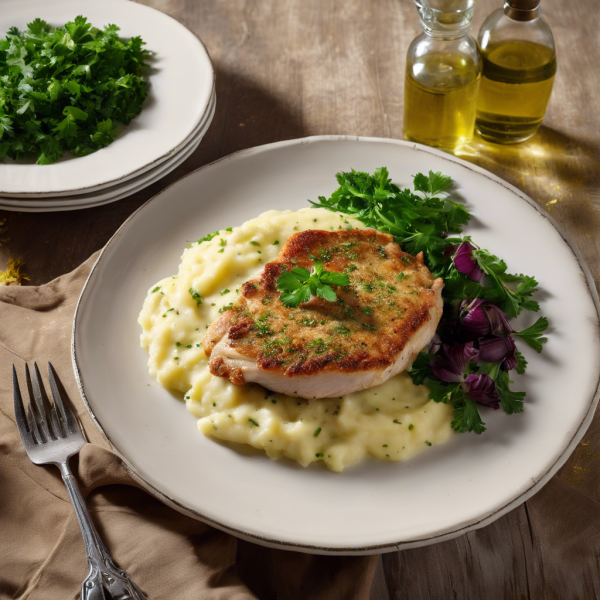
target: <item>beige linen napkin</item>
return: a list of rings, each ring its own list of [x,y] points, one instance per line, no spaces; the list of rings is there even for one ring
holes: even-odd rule
[[[11,368],[14,363],[22,377],[25,362],[37,361],[41,367],[51,360],[81,420],[90,442],[71,463],[97,529],[116,562],[125,569],[150,600],[227,599],[244,600],[256,597],[236,574],[236,538],[172,510],[138,487],[91,421],[79,394],[71,365],[70,350],[73,315],[81,289],[96,257],[92,257],[74,271],[40,287],[0,287],[0,598],[62,600],[79,597],[82,582],[88,571],[80,529],[65,487],[55,466],[34,466],[26,456],[14,420]],[[256,547],[256,563],[243,568],[254,578],[269,578],[270,597],[279,599],[368,600],[377,557],[321,557]]]

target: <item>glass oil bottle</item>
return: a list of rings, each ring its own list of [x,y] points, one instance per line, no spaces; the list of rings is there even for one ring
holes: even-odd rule
[[[478,39],[483,60],[483,72],[478,101],[476,126],[481,136],[488,141],[507,144],[521,142],[533,136],[541,124],[545,114],[553,86],[556,69],[556,56],[553,36],[550,29],[540,16],[539,0],[506,0],[503,8],[498,9],[487,18],[480,29]]]
[[[407,57],[404,93],[404,139],[451,150],[470,140],[474,132],[477,98],[482,66],[477,44],[469,34],[476,0],[415,0],[423,33],[412,42],[408,50]]]

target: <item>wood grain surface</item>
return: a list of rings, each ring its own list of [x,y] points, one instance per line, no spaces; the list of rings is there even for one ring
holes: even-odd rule
[[[109,239],[124,220],[148,199],[186,173],[237,150],[271,142],[316,134],[348,134],[402,139],[403,83],[407,46],[420,31],[415,7],[411,0],[143,0],[181,21],[205,42],[217,72],[217,111],[212,125],[198,150],[171,174],[149,188],[116,203],[83,211],[37,214],[0,211],[1,235],[0,268],[10,255],[24,260],[31,285],[44,283],[76,267]],[[239,573],[261,599],[321,598],[319,581],[329,581],[339,598],[351,597],[346,585],[336,584],[336,561],[356,560],[358,576],[352,596],[384,600],[491,599],[588,599],[600,597],[600,489],[599,478],[600,420],[597,416],[585,437],[565,466],[537,495],[491,525],[447,542],[370,559],[317,558],[269,550],[241,542],[239,549]],[[579,247],[597,283],[600,279],[600,78],[599,13],[596,0],[542,0],[543,15],[552,27],[557,42],[558,72],[547,116],[539,133],[526,143],[511,147],[492,146],[477,138],[457,155],[499,175],[531,196],[560,223]],[[298,563],[298,580],[283,584],[274,574],[286,560]],[[478,0],[474,34],[485,17],[502,3],[498,0]],[[306,565],[319,561],[320,579],[311,582],[302,577]]]

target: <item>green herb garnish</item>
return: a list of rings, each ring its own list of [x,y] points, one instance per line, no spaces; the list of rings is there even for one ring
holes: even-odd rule
[[[37,164],[49,164],[58,160],[68,151],[77,156],[85,156],[112,143],[116,135],[117,123],[127,124],[140,112],[147,93],[147,84],[141,76],[150,53],[142,48],[144,43],[140,36],[125,40],[118,37],[119,28],[115,25],[108,25],[101,29],[94,27],[82,15],[77,17],[56,30],[40,18],[29,23],[23,32],[13,26],[0,43],[0,160],[6,156],[15,159],[29,153],[37,155]]]
[[[353,216],[367,226],[392,235],[406,253],[413,255],[423,252],[426,265],[435,277],[443,278],[444,313],[437,332],[442,342],[442,350],[434,357],[426,352],[420,353],[409,372],[414,383],[428,385],[430,399],[452,405],[454,412],[452,427],[459,432],[472,431],[479,434],[486,430],[478,408],[484,405],[502,409],[507,415],[522,411],[525,393],[511,391],[508,371],[515,369],[519,375],[525,372],[528,363],[513,343],[520,339],[540,353],[546,340],[544,334],[549,324],[545,317],[539,318],[533,325],[522,331],[515,331],[508,322],[525,310],[537,312],[540,305],[532,298],[539,285],[533,276],[509,273],[504,260],[471,242],[470,236],[459,237],[463,226],[469,222],[470,215],[466,207],[449,199],[449,193],[453,185],[451,177],[430,171],[428,175],[419,173],[413,177],[414,191],[400,188],[391,182],[386,167],[378,169],[372,174],[354,171],[338,173],[337,178],[340,187],[328,198],[321,196],[313,205]],[[463,319],[476,324],[464,340],[474,342],[474,349],[495,362],[491,363],[475,359],[468,345],[447,337],[449,331],[462,333]],[[376,289],[371,282],[358,280],[364,292],[372,292]],[[406,280],[411,274],[397,273],[397,281]],[[407,255],[401,259],[408,264],[412,261]],[[403,292],[418,295],[418,289]],[[386,290],[392,293],[392,285]]]
[[[303,302],[308,302],[311,296],[317,296],[334,303],[337,299],[337,295],[330,285],[344,286],[349,284],[349,279],[346,274],[324,271],[321,261],[315,260],[311,271],[302,267],[294,267],[291,271],[282,273],[277,281],[277,289],[284,293],[279,297],[285,306],[292,308],[298,307]]]
[[[198,308],[202,303],[202,299],[199,293],[192,288],[189,288],[188,291],[191,295],[192,299],[196,301]]]

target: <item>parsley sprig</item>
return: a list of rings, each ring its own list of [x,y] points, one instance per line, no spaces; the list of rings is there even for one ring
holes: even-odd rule
[[[422,251],[427,255],[430,269],[435,272],[436,268],[446,262],[444,251],[449,245],[445,238],[449,232],[459,233],[471,217],[464,206],[448,199],[448,194],[453,184],[451,178],[438,173],[430,172],[428,177],[420,173],[414,177],[415,193],[407,189],[402,190],[391,182],[387,168],[383,167],[378,169],[371,175],[367,173],[354,171],[340,173],[336,175],[340,188],[333,193],[330,198],[320,197],[313,205],[348,214],[361,221],[367,226],[394,236],[406,252],[415,255]]]
[[[29,153],[37,155],[37,164],[48,164],[60,159],[67,150],[76,156],[84,156],[110,144],[114,139],[118,122],[127,125],[140,112],[147,93],[147,85],[142,76],[149,52],[143,48],[144,42],[139,36],[124,41],[118,37],[119,28],[115,25],[108,25],[102,29],[95,28],[81,15],[62,27],[54,29],[46,22],[39,18],[30,23],[24,32],[13,26],[0,42],[0,161],[6,156],[15,159]]]
[[[298,307],[301,303],[309,301],[313,295],[334,303],[337,299],[337,294],[330,285],[344,286],[349,284],[349,278],[347,274],[324,271],[322,261],[315,260],[311,271],[303,267],[295,267],[288,271],[283,272],[277,280],[277,289],[282,292],[280,299],[285,306],[292,308]]]

